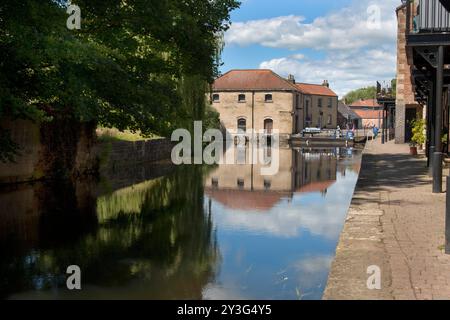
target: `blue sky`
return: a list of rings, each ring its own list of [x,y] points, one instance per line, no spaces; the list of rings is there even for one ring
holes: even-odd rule
[[[354,89],[374,84],[378,80],[389,80],[395,77],[396,45],[396,25],[395,8],[400,4],[401,0],[275,0],[243,0],[240,8],[232,13],[232,26],[225,36],[226,45],[222,57],[224,64],[220,71],[225,72],[231,69],[260,68],[269,68],[283,76],[293,74],[299,82],[321,83],[325,79],[330,81],[332,88],[341,96]]]

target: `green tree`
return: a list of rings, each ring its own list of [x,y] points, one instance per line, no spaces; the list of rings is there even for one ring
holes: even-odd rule
[[[362,99],[366,100],[369,99],[373,99],[376,97],[377,89],[375,86],[367,87],[358,89],[350,92],[344,97],[347,104],[351,104],[357,101]]]
[[[56,121],[66,119],[82,122],[94,122],[106,127],[115,127],[121,130],[139,131],[144,135],[157,135],[166,136],[175,128],[205,117],[206,95],[209,85],[219,72],[221,47],[220,38],[230,25],[230,12],[240,5],[237,0],[133,0],[121,1],[79,0],[76,4],[81,8],[82,20],[81,30],[69,30],[65,27],[68,16],[66,12],[67,1],[59,0],[3,0],[0,4],[0,118],[25,119],[36,121]],[[8,159],[14,144],[6,138],[1,138],[0,160]]]
[[[397,83],[397,79],[392,79],[391,83],[392,93],[394,97],[396,97]]]

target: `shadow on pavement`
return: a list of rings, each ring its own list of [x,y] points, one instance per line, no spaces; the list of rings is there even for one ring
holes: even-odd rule
[[[363,154],[362,166],[359,180],[357,184],[357,190],[370,193],[373,192],[389,191],[393,188],[409,188],[420,185],[432,185],[428,176],[428,169],[426,163],[423,159],[413,157],[407,154]],[[353,202],[356,204],[373,200],[369,197],[361,197],[355,196]],[[380,200],[377,196],[377,199],[372,199],[378,203]]]

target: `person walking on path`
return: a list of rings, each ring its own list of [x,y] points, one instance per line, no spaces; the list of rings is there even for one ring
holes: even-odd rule
[[[377,139],[379,132],[379,131],[378,127],[374,125],[373,129],[374,139],[374,140]]]

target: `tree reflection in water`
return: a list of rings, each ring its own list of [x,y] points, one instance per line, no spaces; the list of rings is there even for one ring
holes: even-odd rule
[[[176,168],[173,174],[118,191],[108,196],[95,197],[95,185],[87,183],[42,185],[33,187],[33,194],[28,211],[22,214],[29,214],[30,207],[35,218],[26,222],[28,232],[20,232],[21,226],[0,238],[1,259],[0,264],[0,293],[1,297],[24,298],[103,298],[158,299],[202,299],[202,289],[213,279],[219,260],[219,254],[210,213],[204,206],[203,176],[205,168],[200,167]],[[80,265],[82,272],[82,291],[69,292],[65,287],[67,265]],[[1,219],[0,224],[8,224],[11,220]],[[21,223],[17,219],[12,222]],[[8,229],[3,225],[2,230]]]

